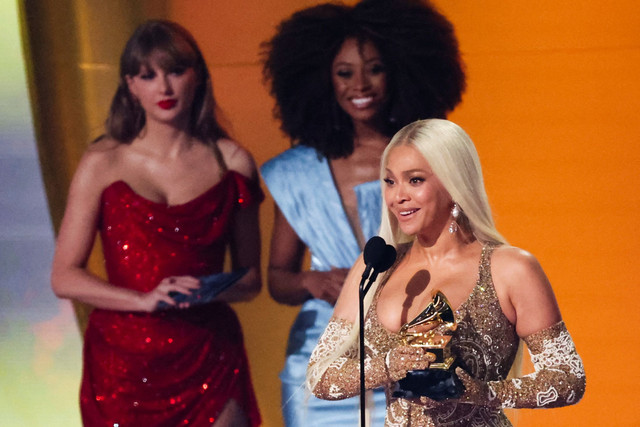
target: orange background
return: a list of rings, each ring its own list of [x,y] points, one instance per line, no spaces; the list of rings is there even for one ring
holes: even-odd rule
[[[565,319],[586,367],[588,392],[577,406],[552,410],[518,411],[519,426],[619,425],[640,425],[640,413],[635,407],[635,387],[640,379],[635,363],[639,344],[640,309],[634,307],[639,298],[640,254],[636,221],[639,210],[640,120],[635,116],[640,109],[640,11],[635,0],[569,2],[514,0],[440,0],[433,2],[455,25],[467,69],[468,87],[462,103],[450,117],[468,131],[478,148],[498,228],[512,244],[525,248],[538,256],[553,285]],[[71,171],[87,140],[98,135],[115,85],[117,57],[134,24],[146,17],[168,17],[186,26],[196,37],[212,70],[216,97],[230,123],[232,136],[254,153],[258,165],[290,146],[271,114],[273,102],[262,82],[258,53],[260,42],[272,36],[276,24],[293,11],[319,2],[295,0],[106,1],[70,2],[74,53],[63,53],[64,45],[49,47],[49,55],[67,55],[80,66],[71,69],[80,84],[78,99],[83,115],[80,136],[64,137],[55,150],[66,149]],[[297,309],[273,303],[265,289],[254,302],[234,305],[242,321],[254,380],[265,426],[281,426],[278,374],[282,366],[287,333]],[[38,87],[38,39],[31,33],[30,48],[35,59],[31,71],[39,142],[45,139],[43,111],[38,112],[47,91]],[[268,198],[262,209],[263,264],[266,268],[274,202]],[[47,188],[55,226],[60,214],[61,186]],[[70,19],[62,7],[49,3],[54,11],[38,5],[46,19]],[[70,71],[58,71],[53,59],[48,76],[63,81]],[[51,170],[43,163],[44,177],[50,180]]]

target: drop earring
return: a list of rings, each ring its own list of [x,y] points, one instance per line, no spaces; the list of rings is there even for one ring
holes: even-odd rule
[[[460,215],[461,211],[458,204],[454,202],[451,212],[453,219],[449,226],[449,231],[452,235],[458,231],[458,226],[457,221]]]

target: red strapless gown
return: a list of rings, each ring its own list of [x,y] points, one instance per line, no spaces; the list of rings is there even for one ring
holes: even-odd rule
[[[84,343],[84,366],[80,398],[83,421],[86,426],[134,427],[165,426],[211,426],[229,399],[237,401],[250,419],[252,427],[260,424],[260,417],[251,382],[240,324],[234,312],[226,303],[217,302],[185,310],[172,310],[154,313],[121,312],[97,309],[90,315]],[[229,170],[218,184],[188,203],[172,206],[152,202],[138,195],[123,180],[113,183],[103,191],[100,228],[109,282],[114,285],[141,291],[151,290],[165,277],[175,275],[205,275],[222,271],[225,250],[235,213],[240,209],[260,203],[264,197],[258,185],[235,172]]]

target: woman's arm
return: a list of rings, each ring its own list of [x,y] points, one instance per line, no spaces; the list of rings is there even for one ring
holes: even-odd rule
[[[350,338],[355,325],[343,319],[332,317],[311,356],[308,368],[308,378],[310,389],[316,397],[327,400],[340,400],[360,394],[360,363],[358,353],[357,340],[345,349],[342,349]],[[430,363],[436,359],[434,354],[425,352],[422,348],[401,345],[385,353],[379,353],[365,345],[365,389],[371,389],[395,382],[405,377],[409,370],[422,369],[427,369]],[[335,357],[337,352],[341,352],[341,356]],[[329,364],[325,364],[329,360],[333,361]]]
[[[259,228],[259,206],[257,205],[240,210],[237,214],[234,225],[230,247],[231,263],[234,270],[242,268],[248,268],[248,272],[232,286],[221,293],[218,298],[227,302],[234,302],[249,301],[255,298],[259,293],[262,287],[260,265],[261,242]]]
[[[502,309],[511,322],[516,325],[516,331],[520,337],[525,337],[559,322],[562,318],[552,287],[545,273],[536,258],[531,254],[521,249],[513,247],[498,247],[492,256],[492,275],[495,288],[498,293]]]
[[[259,226],[259,205],[257,203],[248,207],[239,209],[234,220],[230,248],[232,269],[248,268],[248,272],[232,286],[219,294],[218,299],[228,302],[250,301],[258,295],[262,287],[260,258],[261,254],[261,242]],[[255,163],[250,153],[234,142],[229,140],[220,140],[219,146],[228,168],[237,172],[252,180],[257,180],[257,172]]]
[[[332,317],[311,356],[307,373],[308,384],[313,394],[320,398],[329,400],[344,399],[360,393],[360,367],[357,334],[354,330],[358,318],[359,284],[361,274],[365,267],[361,256],[349,273],[339,297]],[[434,354],[425,352],[424,349],[401,345],[386,352],[380,352],[375,349],[365,345],[365,388],[370,389],[394,382],[405,377],[409,370],[426,369],[435,358]]]
[[[538,261],[530,254],[517,248],[498,248],[492,257],[492,272],[496,291],[504,296],[500,301],[504,312],[515,325],[519,336],[523,338],[528,347],[535,369],[535,373],[514,379],[481,383],[473,379],[464,372],[457,370],[467,389],[461,400],[489,406],[519,408],[558,407],[577,403],[584,395],[586,380],[583,364],[570,335],[561,319],[560,312],[550,284]]]
[[[83,157],[75,174],[71,184],[64,216],[57,239],[52,268],[51,280],[54,293],[59,297],[73,299],[99,308],[128,311],[153,311],[159,301],[164,301],[173,306],[174,300],[167,295],[172,291],[188,293],[191,288],[197,287],[197,280],[186,277],[179,277],[163,280],[155,290],[148,293],[143,293],[114,286],[90,273],[86,269],[86,264],[94,242],[99,215],[101,194],[106,185],[105,171],[108,167],[108,158],[104,151],[90,149]]]
[[[277,302],[290,305],[299,305],[311,297],[321,299],[333,304],[335,304],[349,269],[334,269],[326,272],[314,271],[301,271],[303,258],[306,248],[277,206],[275,210],[273,233],[271,238],[268,283],[270,294]]]

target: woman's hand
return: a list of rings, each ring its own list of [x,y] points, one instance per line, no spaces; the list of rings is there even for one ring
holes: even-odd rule
[[[386,363],[390,378],[394,381],[398,381],[406,376],[408,371],[415,370],[420,370],[427,369],[431,363],[435,361],[435,356],[433,353],[427,352],[422,348],[403,345],[389,351],[386,358]]]
[[[466,389],[460,398],[461,402],[474,404],[476,405],[500,407],[500,403],[497,399],[492,402],[491,398],[492,394],[488,384],[484,382],[475,379],[460,367],[457,367],[455,371],[456,374],[463,384]],[[496,396],[494,392],[492,396]]]
[[[175,292],[187,295],[191,294],[192,290],[196,289],[201,285],[197,278],[190,276],[171,276],[164,279],[152,290],[146,293],[141,294],[139,301],[141,307],[141,311],[150,312],[155,311],[160,300],[171,306],[176,306],[175,300],[168,294]],[[189,308],[189,303],[179,303],[176,308]]]
[[[350,269],[339,269],[335,268],[329,271],[310,271],[301,273],[302,279],[302,287],[305,289],[315,298],[324,300],[334,305],[339,295],[345,280]]]

